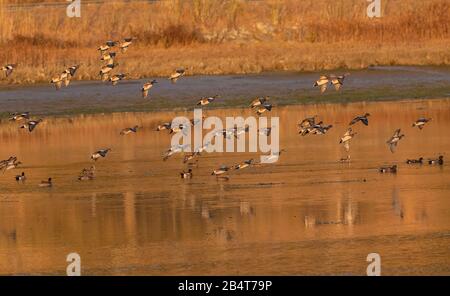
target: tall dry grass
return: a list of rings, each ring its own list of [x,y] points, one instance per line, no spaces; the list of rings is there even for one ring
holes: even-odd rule
[[[366,15],[367,2],[363,0],[277,0],[255,1],[233,0],[167,0],[154,3],[119,1],[107,1],[103,4],[82,3],[82,18],[67,18],[64,6],[37,6],[21,8],[9,6],[14,2],[25,3],[21,1],[0,0],[0,63],[19,63],[20,67],[10,82],[47,80],[51,74],[60,72],[63,66],[83,62],[80,78],[87,79],[95,78],[100,65],[96,48],[106,40],[134,36],[138,38],[128,53],[119,56],[121,71],[128,72],[134,77],[153,75],[165,75],[178,66],[189,66],[192,73],[242,73],[275,70],[310,70],[338,67],[358,68],[373,64],[449,64],[449,46],[450,3],[446,0],[397,0],[383,1],[382,19],[369,19]],[[29,3],[44,2],[30,0]],[[295,56],[296,52],[304,56]]]

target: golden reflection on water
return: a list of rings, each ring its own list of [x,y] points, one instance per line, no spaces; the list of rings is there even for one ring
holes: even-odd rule
[[[234,164],[260,155],[248,153],[216,153],[202,156],[191,180],[181,180],[178,173],[184,168],[179,154],[163,163],[161,153],[169,147],[170,137],[166,132],[154,132],[155,126],[178,115],[192,117],[192,113],[126,113],[65,118],[48,118],[31,134],[17,129],[17,124],[2,121],[0,128],[0,160],[15,154],[24,166],[0,175],[0,274],[65,274],[67,253],[74,252],[81,254],[82,274],[259,274],[365,274],[367,253],[378,252],[382,259],[382,274],[450,274],[450,220],[449,216],[450,174],[447,166],[405,166],[404,161],[408,158],[447,156],[450,149],[450,100],[432,100],[394,103],[362,103],[346,105],[321,105],[275,108],[271,115],[280,117],[280,145],[287,151],[276,164],[249,168],[232,174],[229,181],[218,181],[209,173],[222,164]],[[370,126],[355,125],[358,134],[351,142],[351,164],[342,164],[337,161],[346,155],[338,142],[353,116],[370,112]],[[335,125],[327,135],[302,137],[297,134],[296,124],[300,119],[316,114],[326,123]],[[92,152],[107,147],[113,148],[108,157],[97,162],[97,175],[94,181],[79,182],[76,177],[82,169],[91,165],[89,158]],[[400,126],[406,135],[395,154],[391,154],[385,142]],[[252,115],[248,110],[208,110],[206,115],[225,116]],[[376,171],[380,165],[399,163],[398,175],[381,175]],[[421,116],[434,118],[421,132],[410,125]],[[136,124],[145,127],[135,135],[119,136],[120,130]],[[38,188],[37,183],[50,177],[54,179],[54,188]],[[16,184],[13,176],[25,171],[28,177],[26,184]]]

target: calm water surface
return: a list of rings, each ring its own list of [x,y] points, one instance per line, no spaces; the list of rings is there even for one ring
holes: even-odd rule
[[[193,116],[189,113],[128,113],[48,119],[31,134],[17,129],[17,124],[2,122],[0,126],[0,160],[15,154],[24,164],[21,168],[0,174],[0,274],[65,274],[67,253],[74,252],[80,253],[83,274],[124,275],[273,274],[365,274],[368,253],[380,253],[382,260],[382,274],[450,274],[450,171],[448,166],[406,166],[406,158],[435,157],[442,153],[450,162],[450,100],[444,100],[388,103],[365,103],[346,105],[321,105],[275,108],[271,115],[280,117],[281,147],[287,150],[276,164],[253,167],[231,174],[229,181],[218,181],[209,173],[222,164],[231,165],[260,155],[248,153],[215,153],[201,156],[192,180],[180,180],[179,173],[183,168],[181,154],[162,162],[161,153],[169,147],[170,135],[152,130],[158,123],[171,120],[174,115]],[[371,112],[370,126],[355,125],[358,134],[351,143],[352,163],[343,165],[337,161],[346,154],[337,142],[354,115]],[[296,124],[302,117],[315,115],[334,126],[327,135],[302,137],[297,134]],[[97,162],[97,177],[94,181],[79,182],[76,177],[82,169],[91,165],[90,154],[98,149],[112,147],[108,157]],[[392,155],[385,143],[397,127],[407,135],[400,143],[396,153]],[[227,116],[252,115],[249,110],[210,110],[207,115]],[[400,167],[397,175],[381,175],[376,171],[379,166],[396,163]],[[422,131],[411,127],[412,122],[422,116],[434,118]],[[134,135],[119,136],[120,129],[140,124],[145,128]],[[36,184],[50,176],[55,180],[53,189],[39,188]],[[25,171],[29,178],[25,184],[16,184],[14,176]]]

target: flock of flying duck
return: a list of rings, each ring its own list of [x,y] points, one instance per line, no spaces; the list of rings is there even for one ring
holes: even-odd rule
[[[108,41],[97,49],[100,53],[100,60],[106,62],[106,65],[102,66],[99,72],[102,81],[108,81],[114,86],[127,77],[127,74],[121,73],[112,75],[112,70],[119,65],[115,61],[117,54],[113,49],[117,47],[123,55],[131,45],[135,38],[125,38],[123,42],[113,41]],[[330,124],[326,125],[321,121],[317,121],[317,115],[303,119],[298,125],[298,132],[301,136],[312,135],[324,135],[334,126]],[[352,126],[360,122],[368,127],[370,114],[366,113],[351,120],[347,130],[340,140],[347,153],[347,157],[340,160],[342,162],[350,162],[350,142],[358,133],[353,131]],[[211,143],[207,143],[202,147],[197,147],[193,153],[184,154],[183,162],[188,168],[179,173],[182,179],[189,179],[193,177],[193,168],[198,166],[198,159]],[[346,77],[351,74],[346,73],[342,75],[323,75],[315,82],[314,87],[320,88],[320,92],[324,93],[328,86],[334,86],[335,90],[339,91],[343,85]],[[210,174],[228,181],[229,177],[224,175],[234,170],[240,170],[251,166],[262,165],[251,159],[230,166],[221,166]],[[31,119],[30,112],[12,113],[9,120],[19,122],[24,121],[20,128],[27,130],[31,133],[43,119]],[[51,82],[59,90],[63,85],[67,87],[81,65],[79,64],[67,68],[60,74],[52,78]],[[259,116],[266,112],[270,112],[273,106],[270,102],[270,97],[258,97],[251,102],[250,107]],[[185,124],[162,123],[156,127],[156,131],[168,130],[170,134],[181,132],[199,123],[192,119],[189,126]],[[249,126],[237,128],[218,130],[216,135],[226,138],[233,137],[237,138],[249,132]],[[4,172],[18,167],[22,164],[14,155],[9,158],[0,162],[0,171]],[[391,138],[386,142],[391,152],[394,153],[400,141],[404,136],[398,128]],[[93,164],[90,168],[83,168],[78,177],[78,181],[94,180],[96,168]],[[174,154],[183,152],[185,147],[181,145],[171,147],[163,153],[164,162]],[[186,74],[186,69],[179,67],[168,79],[175,84],[180,78]],[[150,90],[158,81],[152,80],[143,84],[141,91],[143,98],[147,98]],[[91,156],[91,160],[95,162],[99,159],[106,157],[111,148],[97,150]],[[216,96],[202,98],[197,102],[197,106],[207,106],[220,97]],[[420,118],[411,125],[422,130],[426,124],[430,122],[432,118]],[[397,165],[379,167],[379,173],[397,173]],[[136,126],[123,129],[119,134],[123,136],[135,133],[143,127]],[[8,64],[1,68],[7,77],[11,75],[16,68],[17,64]],[[437,158],[428,160],[429,165],[443,165],[444,161],[442,154]],[[423,164],[425,160],[421,157],[417,159],[407,159],[406,164]],[[259,135],[269,137],[271,132],[271,127],[258,130]],[[53,183],[51,177],[40,183],[39,187],[51,187]],[[16,182],[23,182],[27,179],[24,171],[15,177]],[[279,156],[286,150],[282,149],[277,152],[273,152],[268,158]]]

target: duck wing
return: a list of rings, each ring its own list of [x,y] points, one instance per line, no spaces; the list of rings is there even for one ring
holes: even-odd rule
[[[389,143],[389,148],[392,153],[394,153],[397,146],[397,143],[399,142],[393,142]]]
[[[32,132],[35,128],[37,125],[37,123],[31,122],[33,123],[28,123],[28,126],[29,132]]]
[[[344,148],[345,148],[348,153],[350,149],[350,146],[349,141],[345,141],[344,144]]]
[[[369,122],[368,124],[368,118],[367,117],[363,117],[362,116],[361,121],[364,125],[368,126]]]

